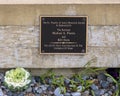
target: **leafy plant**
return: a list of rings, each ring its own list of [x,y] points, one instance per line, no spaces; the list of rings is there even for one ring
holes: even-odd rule
[[[94,82],[94,80],[85,80],[85,84],[84,87],[85,87],[83,91],[89,88]]]
[[[78,89],[76,84],[72,83],[70,86],[70,90],[74,92],[76,92]]]
[[[46,79],[54,79],[55,78],[55,74],[52,70],[51,68],[50,70],[49,70],[45,73],[40,76],[41,80],[42,83],[46,84],[46,82],[47,84]]]
[[[82,72],[78,73],[82,75],[87,75],[85,74],[90,75],[93,74],[91,75],[99,74],[102,70],[102,72],[106,72],[104,71],[108,68],[96,68],[90,67],[91,63],[96,62],[97,58],[96,57],[94,58],[89,61],[84,65],[84,69],[80,71]]]
[[[77,91],[78,89],[77,90],[77,85],[81,85],[82,87],[82,91],[85,91],[87,89],[93,84],[94,80],[84,80],[81,75],[82,74],[74,74],[72,78],[76,79],[78,81],[73,81],[75,82],[71,81],[73,91]]]
[[[95,94],[93,90],[91,90],[91,92],[92,96],[95,96]]]
[[[119,73],[118,80],[119,92],[120,90],[120,68],[119,71],[118,70]],[[119,93],[120,95],[120,92]]]
[[[114,77],[107,73],[105,73],[105,75],[111,78],[116,85],[118,85],[118,88],[115,93],[114,96],[119,96],[120,94],[120,81],[119,83],[120,79],[117,81]]]
[[[21,91],[27,88],[28,86],[29,83],[30,85],[31,79],[30,73],[23,68],[15,68],[17,69],[13,69],[9,71],[8,70],[5,74],[5,78],[4,76],[5,80],[4,78],[4,84],[12,91]]]
[[[66,93],[66,89],[64,81],[64,76],[62,74],[61,76],[57,76],[53,78],[52,79],[52,84],[60,88],[61,89],[61,93]]]
[[[64,86],[64,76],[60,75],[62,76],[58,76],[52,79],[52,84],[58,86]]]
[[[120,95],[120,69],[118,68],[109,68],[105,71],[107,72],[106,75],[109,76],[118,87],[118,88],[115,93],[115,94],[113,95],[118,96]]]
[[[50,70],[46,73],[42,75],[41,76],[41,81],[42,79],[43,83],[46,83],[45,79],[47,78],[51,79],[51,84],[56,87],[59,87],[61,89],[61,93],[66,93],[66,90],[69,89],[74,92],[77,91],[78,91],[78,87],[81,86],[82,86],[82,92],[84,92],[84,91],[89,89],[92,84],[94,83],[94,79],[92,80],[88,79],[88,80],[86,79],[85,81],[82,77],[82,76],[87,75],[87,76],[96,75],[102,72],[106,73],[104,72],[106,72],[106,68],[92,68],[90,67],[91,63],[96,61],[96,58],[94,58],[91,60],[86,64],[85,63],[84,69],[83,69],[79,72],[73,75],[70,79],[66,77],[62,76],[64,75],[56,76],[56,74],[51,70]],[[69,80],[70,81],[69,86],[66,86],[65,83],[65,79]],[[95,96],[94,91],[91,90],[91,94],[93,94],[93,96]],[[120,83],[116,82],[118,81],[113,80],[117,85],[118,83],[120,87]],[[118,91],[114,94],[119,94],[119,91]],[[107,76],[109,75],[110,76],[108,73]],[[120,77],[119,80],[120,82]],[[117,96],[119,95],[114,95]]]
[[[47,70],[49,71],[44,74],[40,76],[41,79],[43,83],[48,83],[45,81],[47,78],[51,79],[51,84],[55,86],[60,88],[61,89],[61,93],[66,93],[66,88],[64,82],[64,76],[63,75],[59,76],[56,76],[54,72],[53,72],[51,68],[50,70]]]

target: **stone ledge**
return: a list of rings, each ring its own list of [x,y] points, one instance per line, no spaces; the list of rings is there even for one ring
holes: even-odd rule
[[[87,62],[93,59],[95,59],[90,63],[90,67],[120,67],[120,50],[117,48],[111,48],[93,47],[89,47],[88,49],[88,53],[85,55],[84,56],[78,55],[73,54],[73,55],[40,55],[39,52],[38,48],[26,48],[28,49],[19,48],[15,49],[11,48],[0,48],[0,68],[12,68],[16,67],[33,68],[80,68],[84,67]]]
[[[70,4],[66,5],[65,4],[57,5],[56,4],[52,5],[53,4],[45,5],[41,5],[37,4],[39,5],[0,5],[0,25],[18,25],[22,26],[20,25],[39,25],[39,16],[88,16],[88,21],[89,25],[119,25],[120,23],[119,16],[120,18],[120,4],[87,4],[78,4],[74,5]]]
[[[116,48],[117,49],[113,48],[109,48],[97,47],[90,47],[88,48],[88,52],[87,54],[83,56],[79,55],[39,55],[39,53],[38,49],[31,49],[32,51],[32,68],[80,68],[84,67],[87,62],[93,59],[95,59],[91,62],[90,67],[119,67],[120,62],[119,59],[120,56],[119,55],[120,50]],[[28,67],[31,68],[31,66]]]
[[[0,0],[0,4],[120,4],[120,0]]]

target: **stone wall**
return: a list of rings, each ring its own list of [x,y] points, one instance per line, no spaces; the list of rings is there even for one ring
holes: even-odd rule
[[[39,30],[39,26],[0,26],[0,67],[5,68],[14,67],[21,66],[19,67],[34,68],[73,68],[82,67],[90,60],[96,58],[96,60],[90,64],[92,65],[90,66],[99,67],[119,67],[120,63],[120,25],[115,25],[117,26],[89,26],[88,31],[88,52],[87,54],[82,56],[80,55],[40,55],[39,52]]]
[[[95,67],[119,67],[120,65],[120,22],[119,18],[120,14],[120,6],[118,5],[26,5],[28,6],[22,5],[13,5],[15,6],[5,5],[6,6],[1,5],[0,8],[0,40],[0,68],[11,68],[15,67],[36,68],[75,68],[84,67],[85,64],[92,59],[95,59],[91,62],[90,66]],[[39,24],[39,16],[42,15],[51,15],[55,16],[64,15],[88,15],[89,17],[88,38],[88,52],[87,54],[82,56],[80,55],[40,55],[39,52],[39,48],[40,44],[39,40],[40,36],[39,35],[40,31]]]

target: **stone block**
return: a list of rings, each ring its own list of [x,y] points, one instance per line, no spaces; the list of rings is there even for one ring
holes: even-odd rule
[[[117,26],[90,26],[88,32],[88,46],[96,46],[111,47],[116,47],[118,45],[119,47],[119,38],[120,34],[119,36],[120,31],[119,33],[120,26],[119,25]]]
[[[22,5],[24,6],[18,5],[0,5],[0,19],[1,17],[0,22],[1,24],[0,25],[34,25],[35,12],[35,8],[31,5],[32,6],[27,5],[29,6],[26,6]]]
[[[119,26],[105,26],[105,35],[104,33],[105,37],[105,43],[107,47],[112,47],[117,46],[117,41],[116,36],[117,32],[118,34]]]
[[[117,57],[118,63],[118,67],[120,67],[120,48],[117,52]]]
[[[5,27],[0,27],[0,37],[1,35],[0,40],[0,47],[19,47],[17,46],[22,47],[38,47],[39,39],[39,34],[38,29],[40,29],[36,26],[37,27],[31,26],[22,27],[20,26],[3,26]]]
[[[9,68],[20,67],[24,67],[33,66],[32,63],[32,53],[31,49],[16,48],[15,48],[3,47],[5,48],[0,48],[0,68]]]
[[[105,27],[103,26],[91,26],[89,30],[91,31],[89,31],[90,33],[88,41],[89,43],[88,42],[89,46],[106,46],[105,43]]]
[[[85,67],[86,64],[90,61],[91,61],[91,65],[90,63],[89,68],[90,66],[93,67],[116,67],[120,65],[118,65],[117,56],[117,52],[115,52],[119,49],[114,50],[111,48],[89,47],[88,52],[87,54],[83,56],[79,55],[73,55],[75,54],[71,55],[41,55],[37,54],[40,52],[38,50],[34,49],[33,52],[34,52],[33,55],[33,64],[35,64],[39,67],[37,68],[76,68]]]
[[[118,4],[65,4],[67,5],[63,4],[54,5],[50,4],[51,5],[0,5],[0,25],[20,25],[18,26],[25,25],[39,25],[39,16],[88,16],[89,18],[89,25],[116,25],[120,24],[120,22],[119,18],[120,14],[119,9],[120,11],[120,5]]]
[[[119,18],[120,16],[120,11],[117,10],[120,10],[120,5],[118,4],[116,5],[107,5],[106,10],[106,25],[109,25],[107,24],[112,25],[120,24],[119,20],[120,22],[120,20],[116,18]]]

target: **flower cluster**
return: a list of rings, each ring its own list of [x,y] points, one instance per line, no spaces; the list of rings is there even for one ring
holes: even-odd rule
[[[30,84],[31,80],[30,75],[30,73],[23,68],[15,68],[17,69],[13,69],[9,71],[8,71],[5,73],[4,82],[7,87],[11,90],[15,91],[19,91],[27,88],[27,85]]]

